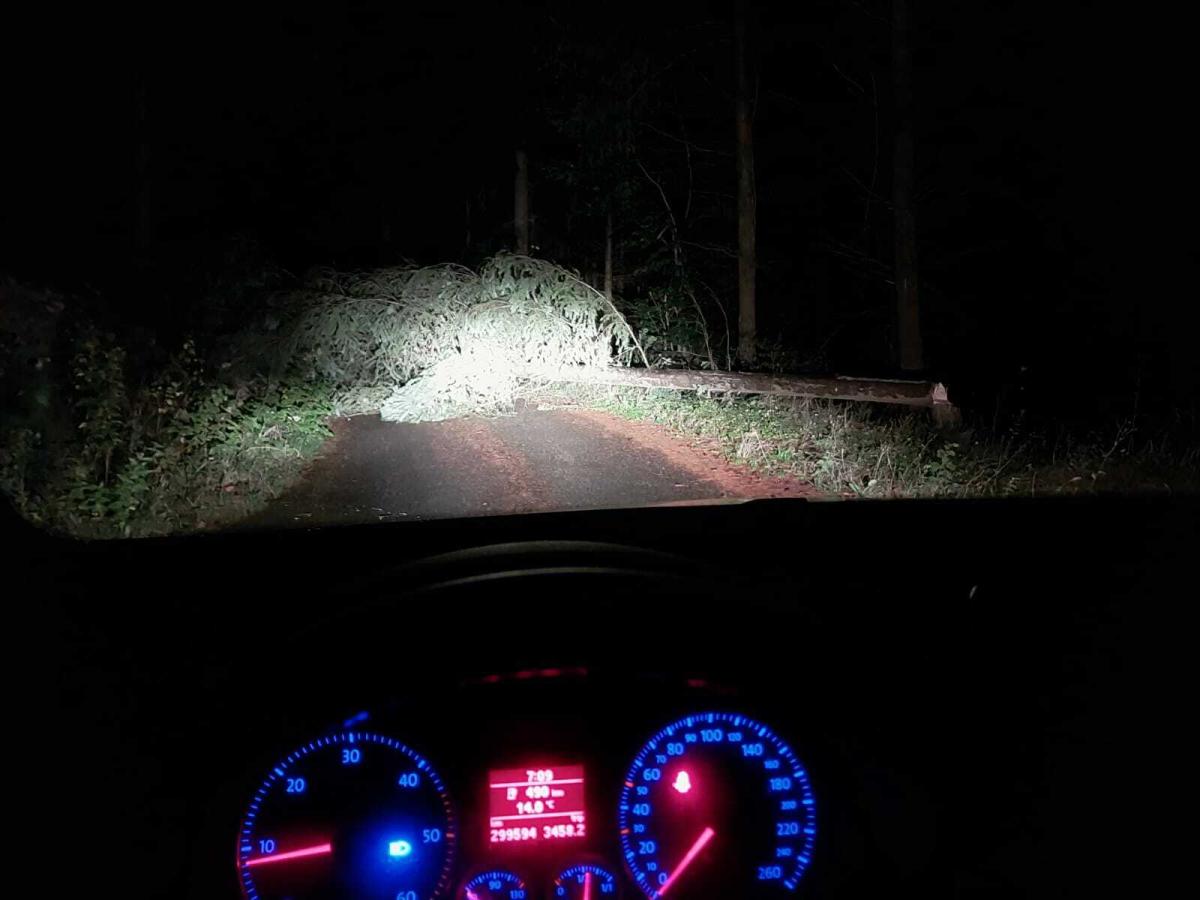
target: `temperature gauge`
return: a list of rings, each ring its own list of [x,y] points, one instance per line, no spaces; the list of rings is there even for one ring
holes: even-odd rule
[[[462,900],[524,900],[527,895],[526,886],[522,879],[512,872],[504,870],[492,870],[474,876],[464,887],[461,896]]]
[[[566,900],[600,900],[600,898],[615,898],[617,894],[617,883],[613,874],[600,866],[592,864],[580,864],[566,869],[554,881],[554,897]]]

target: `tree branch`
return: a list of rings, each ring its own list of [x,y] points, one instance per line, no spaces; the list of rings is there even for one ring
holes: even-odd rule
[[[672,237],[672,243],[673,257],[677,270],[682,270],[682,258],[677,221],[668,198],[661,184],[656,180],[639,160],[635,159],[636,164],[643,174],[658,191],[668,215]]]
[[[673,134],[650,123],[645,121],[639,121],[638,124],[661,136],[684,145],[690,150],[698,152],[722,156],[731,156],[734,155],[728,152],[702,146]]]
[[[735,259],[737,258],[737,251],[729,248],[717,245],[711,245],[683,239],[680,243],[710,252],[717,253]]]
[[[890,202],[884,197],[875,192],[872,186],[869,186],[860,179],[846,166],[841,166],[840,169],[848,178],[866,194],[878,202],[882,203],[890,208]]]
[[[862,86],[851,78],[839,68],[837,64],[831,61],[830,64],[837,74],[843,78],[848,84],[852,86],[859,95],[864,95],[865,91]]]

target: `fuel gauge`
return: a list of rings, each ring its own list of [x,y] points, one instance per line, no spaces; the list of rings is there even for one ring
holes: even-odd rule
[[[554,897],[566,900],[600,900],[600,898],[615,898],[617,894],[617,883],[614,875],[603,867],[589,863],[571,866],[561,873],[554,881]]]

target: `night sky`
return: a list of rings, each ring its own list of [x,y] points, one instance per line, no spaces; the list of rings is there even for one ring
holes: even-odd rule
[[[475,261],[509,241],[514,145],[530,147],[534,209],[545,253],[585,270],[596,255],[597,225],[572,213],[576,199],[548,174],[578,159],[553,117],[580,87],[563,75],[563,60],[586,59],[591,72],[617,70],[631,59],[661,64],[637,146],[681,204],[687,175],[678,135],[694,143],[692,186],[707,198],[692,233],[698,245],[734,247],[731,4],[648,5],[491,4],[478,12],[447,4],[354,3],[317,11],[293,6],[277,11],[211,4],[139,14],[101,10],[60,20],[22,23],[10,32],[2,270],[38,282],[122,286],[132,255],[137,89],[145,84],[154,253],[175,260],[236,234],[250,235],[283,264]],[[1144,137],[1163,95],[1117,21],[1099,4],[936,4],[916,3],[917,208],[925,326],[934,370],[1006,373],[1031,364],[1051,383],[1083,370],[1125,386],[1139,376],[1177,387],[1190,377],[1192,355],[1179,336],[1177,298],[1117,271],[1145,242],[1146,181],[1158,155]],[[759,82],[756,120],[762,333],[831,334],[834,366],[887,368],[891,302],[889,293],[890,91],[886,2],[825,1],[757,9],[753,34]],[[697,249],[722,290],[732,291],[734,260]],[[846,266],[847,246],[868,261]]]

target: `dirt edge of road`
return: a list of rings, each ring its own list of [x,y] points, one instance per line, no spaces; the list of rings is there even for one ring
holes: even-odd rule
[[[625,439],[661,456],[700,479],[716,484],[727,496],[748,499],[792,497],[819,498],[825,496],[813,486],[798,480],[760,474],[747,467],[737,465],[726,459],[715,442],[708,446],[676,434],[661,425],[624,419],[608,412],[583,408],[565,408],[560,411],[585,420],[620,438]]]

